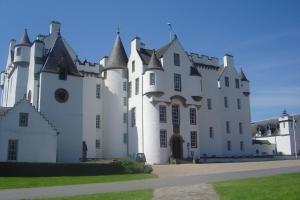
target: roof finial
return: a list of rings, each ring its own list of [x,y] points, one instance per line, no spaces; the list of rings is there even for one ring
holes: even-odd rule
[[[117,29],[117,35],[120,35],[120,28],[118,24]]]
[[[169,40],[172,41],[172,36],[173,30],[172,25],[169,21],[167,24],[169,28]]]

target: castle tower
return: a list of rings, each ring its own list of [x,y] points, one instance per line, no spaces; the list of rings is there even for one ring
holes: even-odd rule
[[[102,75],[104,79],[104,89],[103,120],[103,153],[104,157],[123,157],[127,156],[127,98],[127,66],[128,58],[121,40],[119,33],[118,33],[114,44],[109,57],[102,71]]]
[[[24,32],[24,33],[20,40],[18,44],[14,45],[13,62],[13,69],[9,71],[9,89],[10,91],[7,97],[5,106],[11,107],[18,101],[23,98],[26,93],[27,89],[28,69],[30,59],[30,55],[31,43],[28,36],[26,28]],[[15,42],[12,42],[12,46],[13,44]]]
[[[293,134],[293,121],[292,116],[289,115],[286,110],[284,110],[281,116],[278,120],[279,122],[280,131],[280,135],[284,135]]]

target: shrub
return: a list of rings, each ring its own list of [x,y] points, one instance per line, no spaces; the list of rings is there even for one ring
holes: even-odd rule
[[[138,162],[134,160],[130,159],[123,159],[121,160],[120,161],[121,165],[124,169],[126,173],[151,173],[153,169],[152,168],[150,165],[146,165],[146,164],[142,162]]]

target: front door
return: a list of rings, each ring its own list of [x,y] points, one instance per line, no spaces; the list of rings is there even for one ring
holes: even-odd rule
[[[180,136],[178,135],[173,135],[171,139],[171,146],[172,154],[173,158],[177,159],[181,159],[182,157],[182,140]]]

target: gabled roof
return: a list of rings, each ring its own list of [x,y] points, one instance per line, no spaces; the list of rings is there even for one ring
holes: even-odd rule
[[[249,82],[249,81],[246,77],[242,69],[241,68],[240,77],[241,81],[245,81]]]
[[[106,68],[122,67],[126,68],[127,67],[128,59],[127,55],[121,40],[119,33],[118,33],[114,44],[107,62]]]
[[[60,35],[58,35],[58,36],[53,47],[49,53],[47,57],[46,61],[43,67],[42,71],[45,72],[59,73],[61,67],[62,68],[66,68],[66,70],[69,75],[80,76],[81,76],[80,72],[78,71],[76,66],[69,53]]]
[[[149,63],[146,69],[145,68],[145,72],[147,70],[163,70],[161,63],[157,57],[156,54],[155,50],[153,50],[152,53]]]
[[[22,44],[31,45],[31,43],[27,33],[27,29],[25,29],[24,33],[19,42],[19,44]]]
[[[193,76],[198,76],[202,77],[200,73],[197,69],[196,67],[192,66],[190,68],[190,75]]]
[[[143,62],[143,64],[148,65],[150,61],[150,59],[152,55],[154,50],[146,49],[144,48],[140,48],[138,51],[139,54]],[[175,35],[172,41],[168,43],[162,47],[158,49],[155,53],[157,58],[159,59],[163,57],[164,54],[170,47],[174,42],[176,39],[177,41],[177,36]]]

